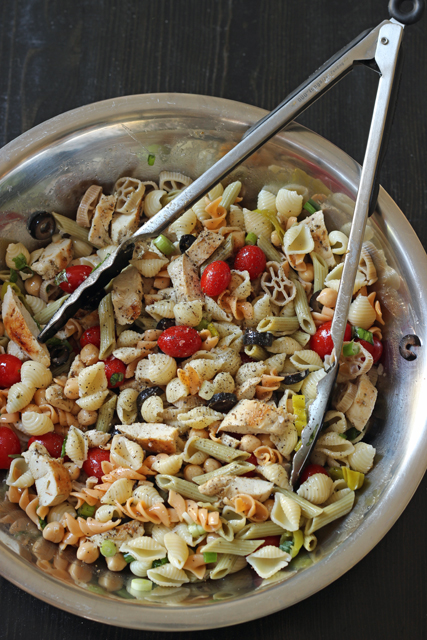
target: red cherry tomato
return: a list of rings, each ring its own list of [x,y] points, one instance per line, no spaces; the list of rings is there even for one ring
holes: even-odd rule
[[[16,434],[12,430],[7,427],[0,427],[0,469],[9,469],[13,459],[8,456],[21,453],[21,448],[19,440]]]
[[[71,293],[75,291],[82,282],[89,276],[93,269],[93,268],[89,266],[79,265],[76,265],[65,268],[65,274],[64,281],[60,282],[59,287],[67,293]]]
[[[101,465],[102,461],[110,461],[110,453],[97,447],[89,449],[87,458],[83,464],[83,469],[85,473],[89,476],[94,476],[100,479],[104,474]]]
[[[201,278],[201,287],[205,294],[212,297],[221,294],[227,287],[231,278],[231,272],[229,267],[226,262],[219,260],[220,261],[215,261],[206,267]]]
[[[21,375],[20,371],[22,366],[22,361],[16,357],[10,354],[0,355],[0,388],[8,388],[14,384],[21,381]]]
[[[159,336],[157,344],[163,353],[172,357],[179,358],[186,358],[191,356],[197,351],[201,349],[202,341],[198,332],[194,328],[185,326],[174,326],[167,329]]]
[[[85,330],[80,339],[80,344],[82,348],[87,344],[91,344],[95,346],[99,349],[100,347],[100,326],[99,325],[92,327]]]
[[[28,449],[33,442],[38,442],[44,445],[47,450],[52,457],[57,458],[61,457],[61,453],[63,442],[63,437],[60,435],[53,432],[50,432],[45,434],[31,437],[28,442]]]
[[[239,353],[241,360],[243,364],[253,362],[255,361],[243,351]]]
[[[313,464],[311,464],[306,467],[300,477],[300,484],[301,484],[307,480],[307,479],[313,475],[320,473],[329,476],[329,475],[325,468],[319,465]]]
[[[236,256],[234,264],[234,268],[239,271],[249,271],[250,280],[254,280],[265,270],[266,264],[266,258],[264,252],[257,246],[248,245],[240,249]]]
[[[105,367],[105,373],[107,378],[108,384],[108,388],[115,388],[121,385],[125,377],[126,369],[126,365],[120,360],[111,355],[104,361]]]
[[[320,326],[310,340],[310,349],[315,351],[323,360],[326,355],[331,355],[333,348],[333,343],[331,335],[331,327],[332,321],[328,321]],[[349,323],[347,323],[343,341],[351,341],[351,327]]]
[[[381,341],[373,334],[373,339],[374,343],[373,345],[366,341],[361,339],[357,341],[373,356],[374,365],[380,360],[383,350],[383,345]]]
[[[259,464],[258,463],[257,459],[254,454],[252,454],[244,461],[256,466]],[[255,476],[255,471],[253,470],[247,472],[240,477],[246,477],[251,478]],[[229,434],[235,438],[236,434]]]
[[[279,535],[273,535],[271,536],[263,536],[264,540],[264,542],[261,546],[257,548],[257,551],[262,548],[266,546],[272,546],[279,547],[280,543],[280,540],[281,536]]]

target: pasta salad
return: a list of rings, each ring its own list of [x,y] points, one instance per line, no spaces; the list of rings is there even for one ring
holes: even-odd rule
[[[303,549],[315,550],[318,530],[348,513],[375,459],[375,447],[362,441],[376,401],[382,349],[382,311],[372,287],[387,267],[383,253],[368,239],[363,246],[332,405],[299,486],[293,492],[289,482],[290,465],[307,421],[307,411],[330,361],[333,346],[330,331],[348,240],[345,228],[328,232],[323,213],[332,203],[327,188],[311,191],[301,184],[261,189],[255,210],[246,209],[242,182],[218,185],[153,241],[136,242],[129,265],[45,345],[37,341],[38,333],[64,301],[113,250],[192,182],[184,174],[162,171],[158,183],[127,177],[120,178],[109,196],[97,184],[87,188],[73,220],[56,213],[37,212],[29,219],[28,232],[44,245],[31,253],[22,242],[8,244],[5,271],[0,272],[2,308],[0,328],[0,468],[7,469],[7,500],[24,511],[46,540],[74,552],[76,560],[63,570],[83,582],[81,567],[98,561],[103,556],[110,572],[121,572],[129,565],[128,593],[148,592],[154,587],[176,587],[191,582],[217,580],[248,566],[263,580],[279,575]],[[55,567],[45,559],[40,567],[51,573]]]

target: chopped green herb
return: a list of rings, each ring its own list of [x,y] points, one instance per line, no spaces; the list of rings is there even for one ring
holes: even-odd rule
[[[23,269],[28,267],[28,266],[25,255],[21,253],[19,255],[12,259],[15,264],[15,267],[17,271],[19,271]]]
[[[61,453],[61,457],[65,457],[66,453],[66,448],[67,436],[65,436],[62,444]]]
[[[256,245],[257,241],[257,236],[256,234],[251,232],[246,235],[245,242],[246,245]]]
[[[154,560],[152,563],[152,568],[155,568],[169,563],[168,559],[165,557],[166,558],[158,559]]]
[[[86,519],[86,518],[91,517],[93,516],[96,510],[96,506],[92,506],[86,503],[84,503],[77,511],[78,516],[79,516]]]
[[[10,269],[10,280],[8,280],[12,283],[16,283],[18,278],[18,274],[16,270],[12,269]]]
[[[348,357],[359,354],[360,348],[359,344],[355,343],[353,342],[355,341],[352,341],[348,343],[343,345],[343,356]]]
[[[373,345],[374,344],[372,331],[371,332],[360,327],[352,327],[352,335],[354,338],[358,338],[363,340]]]
[[[358,431],[354,426],[346,431],[346,435],[348,440],[351,441],[355,439],[360,435],[360,431]]]
[[[40,516],[39,518],[39,524],[42,531],[46,526],[47,524],[47,522],[46,520],[41,518]]]
[[[205,563],[210,563],[217,562],[217,553],[215,552],[203,552],[203,555]]]
[[[290,554],[292,550],[293,544],[294,546],[294,541],[292,540],[287,540],[282,543],[280,543],[279,547],[282,551]]]
[[[123,557],[124,559],[128,564],[134,561],[135,559],[131,554],[127,553],[125,553]]]
[[[121,382],[124,378],[124,377],[123,373],[119,372],[113,373],[110,379],[110,385],[113,386]]]
[[[149,166],[153,166],[155,162],[155,155],[153,154],[149,154],[148,159],[147,161]]]

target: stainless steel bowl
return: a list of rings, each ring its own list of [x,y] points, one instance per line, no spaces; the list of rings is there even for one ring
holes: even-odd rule
[[[402,335],[416,333],[424,345],[427,322],[426,300],[419,292],[427,290],[427,257],[411,226],[391,198],[381,190],[378,211],[370,223],[377,245],[384,249],[390,264],[399,273],[398,288],[382,285],[378,292],[385,310],[385,376],[379,380],[380,394],[369,439],[377,449],[377,462],[352,512],[344,519],[320,532],[318,549],[299,560],[295,571],[288,571],[288,581],[255,583],[248,569],[217,582],[196,584],[167,593],[156,588],[146,600],[126,600],[115,592],[96,593],[98,576],[96,568],[91,583],[75,582],[40,560],[54,551],[44,547],[36,529],[29,526],[25,536],[10,533],[6,506],[0,502],[0,544],[2,559],[0,571],[4,577],[38,598],[75,614],[106,623],[132,628],[162,630],[191,630],[230,625],[265,616],[308,597],[342,575],[369,552],[387,532],[409,502],[427,466],[426,456],[427,432],[421,382],[426,370],[426,352],[421,346],[417,359],[409,363],[400,357],[398,347]],[[83,192],[94,180],[109,190],[119,176],[132,175],[155,179],[161,169],[179,170],[195,178],[223,154],[264,111],[252,106],[211,97],[173,94],[157,94],[117,98],[67,112],[27,132],[0,150],[0,249],[6,239],[32,244],[25,226],[27,216],[37,209],[72,214]],[[289,182],[296,168],[324,182],[334,192],[342,192],[354,198],[361,168],[347,154],[313,132],[294,124],[263,148],[234,173],[243,179],[249,201],[263,185]],[[331,214],[338,226],[351,219],[351,206],[339,204]],[[147,164],[149,153],[156,156],[154,167]]]

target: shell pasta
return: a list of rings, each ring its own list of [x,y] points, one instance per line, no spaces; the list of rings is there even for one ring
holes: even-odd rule
[[[44,539],[75,555],[78,568],[106,563],[110,573],[120,572],[130,598],[143,583],[147,599],[173,593],[177,603],[193,582],[221,579],[250,566],[263,581],[291,576],[298,554],[311,553],[321,541],[322,528],[350,512],[357,492],[375,463],[376,449],[365,438],[378,393],[376,382],[384,372],[380,361],[385,318],[375,286],[378,273],[391,269],[372,239],[363,246],[332,405],[298,488],[290,485],[290,466],[308,419],[319,381],[326,375],[333,355],[330,333],[349,238],[342,231],[326,227],[328,206],[338,207],[339,199],[309,189],[310,180],[293,181],[264,187],[253,202],[247,201],[245,180],[219,184],[154,239],[136,241],[127,265],[44,346],[37,342],[38,332],[72,291],[73,273],[88,273],[191,183],[193,179],[176,171],[162,171],[156,182],[139,177],[121,176],[108,194],[99,185],[88,185],[73,219],[52,213],[52,242],[31,254],[22,243],[9,243],[3,272],[0,357],[16,366],[0,393],[0,429],[9,429],[23,453],[8,464],[7,499],[27,515]]]

